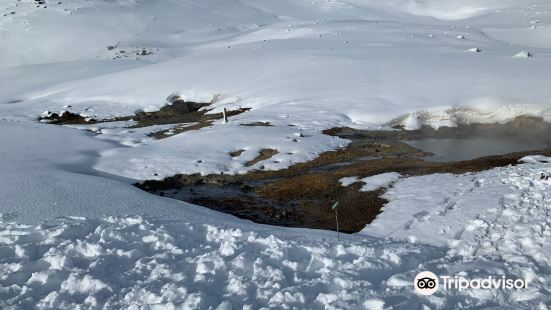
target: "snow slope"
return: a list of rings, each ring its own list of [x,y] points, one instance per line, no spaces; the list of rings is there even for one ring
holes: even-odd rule
[[[188,0],[48,2],[47,7],[36,7],[32,1],[4,0],[0,6],[0,38],[3,47],[0,53],[0,82],[7,87],[0,87],[0,116],[8,119],[35,118],[44,111],[66,110],[97,118],[130,115],[139,110],[154,111],[165,105],[167,96],[178,93],[188,100],[210,101],[215,97],[214,107],[223,108],[252,107],[251,111],[239,117],[249,122],[268,121],[278,126],[304,126],[315,132],[333,126],[372,127],[399,125],[414,129],[425,123],[436,127],[476,122],[502,122],[521,115],[529,115],[551,119],[551,94],[547,85],[551,75],[547,69],[551,64],[549,45],[551,5],[532,0],[512,1],[477,0],[415,1],[408,0],[378,1],[284,1],[238,0],[200,2]],[[96,169],[138,179],[150,174],[140,172],[141,162],[149,160],[151,149],[174,149],[188,157],[195,157],[193,150],[181,146],[176,137],[150,143],[146,149],[134,148],[103,156]],[[168,160],[154,169],[175,173],[212,171],[213,167],[197,167]],[[314,154],[337,146],[332,140],[309,139],[302,149],[317,149]],[[245,171],[225,156],[217,156],[218,171],[235,173]],[[252,152],[278,144],[284,133],[269,134]],[[298,152],[291,160],[283,159],[279,166],[308,159],[314,155]],[[214,128],[239,141],[235,128]],[[528,51],[534,58],[515,58],[520,51]],[[133,158],[137,164],[120,158]],[[480,53],[468,52],[475,47]]]
[[[71,216],[93,217],[99,215],[116,215],[121,216],[137,214],[151,216],[151,218],[201,220],[205,215],[203,208],[148,194],[131,185],[128,180],[98,173],[91,168],[102,150],[113,148],[114,144],[97,140],[91,135],[71,129],[50,125],[46,125],[24,122],[0,122],[0,172],[0,212],[4,220],[38,224],[48,218]]]
[[[443,254],[438,249],[413,246],[373,239],[369,242],[358,240],[342,245],[329,240],[313,242],[298,236],[282,238],[267,233],[175,221],[161,222],[139,217],[119,218],[112,217],[95,220],[62,218],[36,227],[1,223],[0,240],[5,244],[0,261],[0,306],[5,307],[16,304],[22,307],[71,308],[78,306],[86,308],[139,308],[144,306],[185,309],[278,308],[364,308],[379,304],[381,309],[385,302],[380,293],[386,277],[415,266],[415,262]],[[385,294],[392,304],[405,306],[413,304],[406,300],[411,294],[393,290]],[[421,298],[411,296],[413,303],[422,304]]]
[[[1,0],[0,13],[0,307],[5,308],[163,308],[210,307],[214,309],[275,307],[300,308],[437,309],[476,308],[547,309],[551,304],[549,292],[549,182],[540,180],[540,173],[551,173],[549,159],[533,158],[524,164],[475,174],[455,176],[443,174],[422,177],[376,180],[376,186],[394,183],[386,194],[389,201],[382,214],[360,234],[342,237],[337,243],[333,232],[265,227],[180,202],[145,194],[130,185],[136,180],[157,178],[178,173],[242,173],[252,169],[279,169],[348,143],[319,133],[326,128],[340,126],[380,128],[400,124],[407,128],[505,121],[524,114],[551,120],[550,65],[551,3],[534,0],[334,0],[330,1],[282,0],[118,0],[50,1],[41,6],[30,0]],[[165,126],[136,130],[101,124],[101,140],[79,130],[32,123],[42,112],[66,110],[99,119],[159,109],[175,92],[189,100],[212,101],[217,110],[251,106],[252,110],[206,129],[154,141],[146,135]],[[514,291],[441,290],[429,298],[414,294],[411,281],[421,269],[451,275],[524,277],[530,280],[529,289]],[[248,169],[243,165],[265,147],[277,149],[279,154]],[[269,121],[274,127],[248,128],[239,124]],[[227,155],[238,148],[246,150],[239,159]]]
[[[220,217],[215,213],[195,224],[185,220],[156,220],[141,216],[95,218],[62,218],[46,221],[37,226],[0,222],[0,306],[56,308],[115,308],[140,307],[224,309],[233,308],[384,309],[463,309],[482,308],[505,309],[547,309],[551,302],[548,291],[551,278],[549,256],[551,250],[548,241],[551,230],[548,214],[551,194],[551,180],[540,180],[541,173],[551,174],[551,158],[528,158],[527,163],[469,175],[453,176],[444,174],[399,179],[387,195],[390,202],[375,222],[360,234],[342,236],[339,243],[334,233],[300,229],[270,228],[229,219],[212,225]],[[460,290],[441,289],[434,295],[426,297],[413,293],[412,280],[421,270],[431,270],[440,275],[479,277],[491,276],[528,279],[529,288],[518,290]],[[435,199],[434,183],[440,186],[445,202]]]

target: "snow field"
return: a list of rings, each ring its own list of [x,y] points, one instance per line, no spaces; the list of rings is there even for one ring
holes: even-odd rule
[[[376,1],[282,1],[275,3],[260,0],[228,1],[211,0],[207,3],[185,0],[61,2],[38,8],[30,1],[5,0],[0,6],[0,10],[17,13],[0,17],[0,37],[5,47],[0,54],[0,81],[9,86],[0,88],[0,114],[2,119],[36,119],[42,112],[66,110],[89,117],[102,119],[160,109],[171,94],[179,93],[185,100],[208,102],[215,98],[214,109],[250,107],[251,111],[233,118],[230,122],[269,122],[280,128],[267,130],[259,136],[217,122],[209,133],[197,133],[198,140],[213,139],[211,133],[218,132],[215,139],[236,140],[251,158],[263,148],[281,147],[278,163],[267,162],[245,169],[242,160],[231,161],[225,154],[234,151],[227,143],[204,149],[208,157],[203,165],[196,165],[196,148],[176,137],[155,141],[136,133],[107,129],[100,131],[116,141],[137,148],[103,153],[96,166],[101,171],[138,180],[183,173],[242,173],[263,166],[267,169],[280,169],[310,159],[323,151],[333,149],[344,144],[321,136],[322,129],[344,126],[376,129],[399,125],[411,130],[426,124],[435,127],[462,124],[504,122],[519,116],[532,116],[551,120],[548,82],[551,78],[548,39],[551,7],[534,1],[418,1],[396,0],[383,3]],[[299,148],[283,142],[291,125],[309,132],[313,139],[304,139]],[[168,149],[167,160],[152,159],[152,151]],[[133,53],[144,49],[154,53],[143,56]],[[468,53],[471,48],[480,49],[481,53]],[[183,161],[177,163],[175,154],[182,155]],[[245,138],[255,143],[242,145]]]
[[[385,301],[379,297],[386,277],[408,268],[414,268],[418,261],[442,254],[440,250],[433,248],[421,250],[417,247],[375,239],[369,242],[359,240],[338,244],[333,240],[310,241],[298,236],[283,239],[267,233],[215,226],[207,224],[191,224],[180,221],[158,221],[137,217],[110,217],[101,219],[61,218],[34,226],[0,222],[0,241],[4,244],[0,261],[0,306],[9,307],[16,304],[20,307],[57,308],[137,308],[146,307],[224,309],[228,307],[261,308],[362,308],[377,304],[383,305]],[[405,305],[395,292],[385,293],[393,303]]]
[[[46,9],[33,1],[0,1],[0,276],[0,308],[197,308],[432,309],[478,308],[543,309],[551,308],[549,255],[551,184],[540,175],[551,174],[550,158],[526,157],[521,165],[465,175],[440,174],[418,177],[400,177],[396,174],[342,180],[343,186],[362,181],[366,191],[389,186],[383,213],[360,234],[342,237],[342,243],[335,242],[334,233],[260,226],[195,206],[143,193],[130,184],[137,180],[160,178],[178,173],[243,173],[256,169],[281,169],[298,162],[310,160],[322,152],[345,146],[347,142],[320,134],[323,129],[341,126],[376,129],[399,125],[409,129],[507,121],[519,116],[532,116],[551,121],[550,3],[531,0],[347,0],[321,1],[299,0],[153,0],[149,1],[103,0],[49,2]],[[42,112],[68,110],[88,117],[107,118],[160,109],[174,92],[189,100],[207,102],[215,98],[214,109],[251,107],[252,111],[230,118],[230,122],[156,141],[146,135],[153,130],[169,129],[172,125],[130,130],[122,123],[75,127],[100,133],[97,139],[75,130],[32,123]],[[445,275],[524,277],[530,281],[529,289],[514,291],[441,291],[427,298],[414,294],[411,281],[421,269]],[[278,154],[249,168],[243,166],[266,148],[278,149]],[[240,123],[269,122],[275,127],[240,127]],[[241,156],[231,158],[230,151],[245,150]]]

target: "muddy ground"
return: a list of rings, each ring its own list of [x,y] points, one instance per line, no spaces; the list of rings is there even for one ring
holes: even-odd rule
[[[387,172],[398,172],[405,176],[423,175],[437,173],[456,173],[477,172],[497,167],[516,164],[521,157],[531,154],[551,155],[551,148],[484,157],[458,162],[431,162],[422,158],[428,154],[401,141],[431,138],[503,137],[513,139],[525,139],[536,138],[546,141],[545,137],[551,137],[551,125],[540,120],[532,118],[519,118],[510,123],[498,125],[474,125],[440,129],[424,128],[412,131],[399,130],[393,131],[369,131],[346,128],[335,128],[327,130],[323,133],[351,140],[346,148],[321,154],[317,159],[306,163],[301,163],[280,171],[254,171],[244,175],[177,175],[161,181],[147,181],[135,186],[152,193],[182,200],[264,224],[336,230],[335,215],[330,206],[336,201],[340,202],[339,211],[340,230],[349,233],[358,232],[375,219],[386,202],[382,197],[385,189],[369,192],[360,192],[361,184],[344,187],[338,181],[344,177],[357,176],[361,178]],[[268,159],[278,151],[267,149],[256,162]]]

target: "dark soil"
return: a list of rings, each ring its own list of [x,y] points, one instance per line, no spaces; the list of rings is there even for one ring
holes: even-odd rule
[[[238,157],[244,152],[246,151],[244,150],[240,149],[242,150],[237,150],[229,153],[230,155],[230,156],[234,157]]]
[[[52,113],[48,116],[39,118],[40,121],[45,121],[51,124],[63,125],[68,124],[93,124],[98,122],[92,119],[88,119],[78,114],[73,113],[68,111],[65,111],[60,115],[56,113]]]

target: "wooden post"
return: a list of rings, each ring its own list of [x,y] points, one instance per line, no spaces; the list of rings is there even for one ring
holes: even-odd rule
[[[223,118],[224,124],[227,124],[228,122],[227,113],[226,108],[223,108]]]
[[[338,213],[337,209],[335,209],[336,221],[337,229],[337,233],[338,241],[340,242],[339,224],[338,219]]]
[[[335,211],[336,221],[337,236],[339,243],[340,241],[339,224],[338,219],[338,212],[337,208],[339,205],[339,203],[337,202],[334,204],[333,204],[331,208]]]

